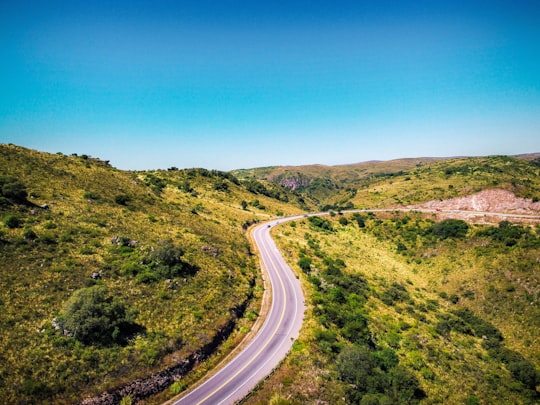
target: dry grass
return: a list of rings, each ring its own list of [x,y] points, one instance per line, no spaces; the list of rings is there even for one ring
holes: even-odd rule
[[[0,145],[0,165],[3,174],[17,177],[26,186],[31,204],[0,205],[0,217],[17,214],[23,222],[21,227],[12,229],[2,226],[0,232],[0,308],[0,325],[2,336],[0,340],[0,395],[6,403],[38,400],[45,403],[69,403],[157,370],[200,347],[231,317],[230,310],[247,299],[255,285],[261,285],[260,276],[243,229],[246,223],[299,212],[299,208],[272,198],[250,192],[223,173],[198,170],[147,172],[123,172],[110,167],[105,163],[90,157],[46,154],[10,145]],[[51,322],[73,291],[97,283],[106,285],[110,292],[139,312],[136,321],[145,331],[125,346],[101,347],[83,345],[54,331]],[[153,282],[141,282],[135,274],[126,273],[125,266],[140,263],[162,240],[170,239],[185,251],[182,260],[197,270],[195,274],[170,280],[160,279]],[[135,248],[123,249],[110,242],[115,235],[137,241]],[[23,235],[29,228],[38,236],[34,241],[24,239]],[[100,281],[90,277],[93,272],[102,272]],[[258,301],[253,301],[252,308],[258,311]],[[249,204],[245,209],[241,208],[243,199]],[[239,327],[249,328],[249,324],[241,323]],[[47,203],[48,209],[38,207]]]

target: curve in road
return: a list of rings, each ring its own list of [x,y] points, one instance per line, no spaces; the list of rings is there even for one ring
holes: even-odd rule
[[[254,241],[259,251],[261,263],[270,281],[272,292],[272,305],[267,318],[260,331],[242,351],[214,375],[173,403],[174,405],[211,404],[231,404],[243,398],[280,363],[290,349],[295,338],[297,338],[301,327],[305,308],[300,282],[286,263],[270,236],[270,230],[272,226],[279,224],[279,221],[271,221],[257,226],[252,232]],[[425,213],[463,213],[481,215],[495,215],[505,218],[528,218],[540,220],[539,216],[531,215],[455,210],[395,208],[393,209],[359,209],[342,211],[346,213],[361,212],[372,212],[413,211]],[[329,213],[312,213],[310,214],[288,217],[279,220],[283,222],[313,216],[327,215]]]
[[[265,269],[272,289],[272,304],[268,315],[260,331],[244,349],[214,375],[173,403],[174,405],[199,404],[231,404],[243,398],[265,377],[278,365],[287,354],[298,335],[302,324],[305,309],[303,296],[300,282],[286,263],[270,236],[270,229],[279,222],[273,221],[259,225],[253,229],[252,234],[260,255],[261,264]],[[291,220],[300,217],[291,217],[286,220]]]

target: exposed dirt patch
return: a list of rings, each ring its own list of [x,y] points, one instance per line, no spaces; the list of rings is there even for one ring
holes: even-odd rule
[[[407,208],[420,209],[447,210],[466,211],[468,212],[437,212],[437,216],[442,219],[450,217],[455,218],[459,218],[475,222],[490,223],[500,221],[502,217],[495,214],[500,213],[519,215],[523,215],[523,217],[504,217],[507,221],[518,222],[536,223],[540,222],[540,202],[534,202],[530,199],[518,197],[510,191],[499,189],[492,189],[482,191],[471,195],[445,200],[437,200],[419,204],[407,206]],[[532,216],[527,218],[524,216]]]

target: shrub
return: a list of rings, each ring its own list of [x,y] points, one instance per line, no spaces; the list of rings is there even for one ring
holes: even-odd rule
[[[90,255],[94,253],[93,249],[91,247],[87,246],[82,246],[80,250],[80,253],[84,255]]]
[[[90,287],[76,290],[63,307],[61,314],[57,319],[62,328],[75,338],[85,344],[91,344],[108,345],[112,343],[123,343],[136,329],[134,322],[136,314],[117,298],[110,296],[106,288],[100,284]]]
[[[159,278],[158,275],[150,270],[146,270],[142,272],[138,274],[137,274],[136,278],[137,282],[142,283],[148,284],[151,283],[158,281]]]
[[[391,286],[384,291],[381,296],[381,300],[387,305],[391,305],[396,302],[402,302],[410,299],[410,296],[405,287],[397,282],[393,282]]]
[[[194,266],[182,261],[181,257],[184,255],[184,250],[180,247],[175,245],[171,239],[160,241],[158,245],[148,258],[150,262],[149,266],[153,275],[151,278],[147,271],[144,276],[140,274],[137,280],[144,282],[149,282],[157,280],[157,279],[172,278],[183,275],[193,275],[198,269]]]
[[[99,200],[100,198],[100,197],[97,193],[89,191],[83,194],[83,198],[90,200]]]
[[[222,180],[223,181],[219,181],[214,184],[213,189],[217,191],[225,192],[229,191],[229,187],[227,183],[226,182]]]
[[[175,381],[169,388],[169,390],[173,395],[177,395],[181,393],[181,392],[185,390],[185,384],[179,381]]]
[[[309,274],[311,271],[311,267],[312,259],[306,256],[302,256],[297,263],[304,273]]]
[[[519,225],[514,225],[507,221],[501,221],[498,225],[498,227],[491,226],[479,232],[479,236],[488,236],[495,240],[503,243],[507,246],[512,246],[516,245],[523,235],[527,234],[527,229]]]
[[[359,228],[365,228],[365,217],[358,213],[354,213],[356,214],[353,214],[353,219],[356,221]]]
[[[313,216],[308,218],[309,221],[313,227],[329,231],[333,231],[333,229],[332,225],[329,220],[321,218],[317,216]]]
[[[499,341],[503,341],[503,336],[501,332],[494,326],[481,318],[475,315],[472,311],[467,308],[457,310],[453,312],[464,321],[474,332],[474,336],[481,337],[485,337],[489,339],[493,339]]]
[[[397,246],[396,248],[397,252],[403,252],[407,250],[407,249],[406,245],[401,242],[398,242]]]
[[[5,226],[11,229],[18,228],[22,225],[22,221],[18,216],[13,214],[10,214],[5,217],[3,222]]]
[[[131,197],[125,194],[120,194],[122,195],[116,195],[115,197],[115,201],[117,204],[126,206],[131,200]]]
[[[128,262],[122,266],[122,273],[128,275],[135,276],[145,270],[144,266],[138,263],[134,262]]]
[[[465,236],[469,228],[468,224],[464,220],[451,219],[447,219],[433,225],[432,230],[433,235],[441,239],[454,238],[460,238]]]
[[[28,194],[24,184],[16,178],[12,176],[0,176],[0,195],[10,200],[17,202],[22,202],[26,201]]]
[[[181,258],[184,254],[183,249],[175,245],[171,239],[167,239],[158,243],[158,245],[155,249],[151,256],[151,260],[159,264],[163,264],[167,266],[173,266],[181,263]]]
[[[28,228],[24,230],[23,234],[23,238],[27,240],[34,240],[38,238],[36,234],[32,229]]]

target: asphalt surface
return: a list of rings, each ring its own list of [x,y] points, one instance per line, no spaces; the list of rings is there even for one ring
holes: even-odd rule
[[[173,403],[174,405],[211,404],[233,404],[243,398],[281,362],[291,348],[293,342],[298,336],[302,323],[305,308],[300,282],[286,263],[270,236],[270,229],[278,223],[310,216],[326,215],[329,213],[315,213],[290,217],[262,224],[256,227],[252,234],[259,251],[261,263],[266,269],[272,287],[272,305],[264,325],[250,344],[214,375]],[[437,212],[497,216],[504,218],[527,218],[540,219],[540,216],[471,211],[403,208],[401,209],[360,209],[343,211],[347,213],[358,212],[388,212],[395,211],[433,213]]]
[[[232,404],[243,398],[284,359],[298,335],[302,324],[305,307],[301,284],[283,258],[270,236],[270,229],[279,222],[273,221],[258,226],[252,231],[253,238],[259,250],[261,265],[265,267],[267,276],[271,284],[272,294],[272,304],[265,322],[258,333],[242,351],[214,375],[173,403],[177,405],[210,404]]]

